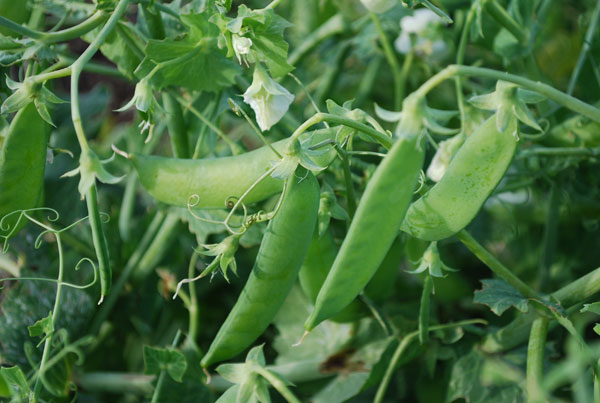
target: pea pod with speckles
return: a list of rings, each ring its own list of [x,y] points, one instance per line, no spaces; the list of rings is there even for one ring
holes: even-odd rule
[[[484,203],[503,177],[509,166],[516,149],[517,141],[513,136],[500,133],[496,127],[496,114],[485,122],[468,138],[452,160],[443,178],[424,195],[410,206],[403,223],[401,229],[415,237],[429,241],[434,241],[450,237],[467,226],[474,218]]]

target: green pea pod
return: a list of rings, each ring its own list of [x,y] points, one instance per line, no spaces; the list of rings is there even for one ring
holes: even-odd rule
[[[346,306],[363,290],[380,265],[395,239],[413,194],[424,159],[424,149],[420,144],[420,126],[406,125],[401,122],[399,126],[400,139],[395,143],[376,170],[361,199],[347,235],[315,302],[315,308],[305,324],[305,328],[310,331],[322,321],[331,317],[342,310]]]
[[[49,126],[39,115],[33,103],[30,103],[19,111],[12,120],[0,151],[0,221],[7,214],[16,210],[30,209],[39,206],[42,193],[46,158],[46,151],[49,134]],[[15,214],[4,220],[3,225],[0,229],[0,235],[5,236],[12,232],[14,234],[26,224],[26,220],[21,220],[17,228],[13,231],[19,217]]]
[[[165,203],[182,207],[186,207],[194,195],[198,196],[196,208],[224,208],[228,197],[239,197],[272,167],[272,163],[279,159],[269,147],[264,147],[236,156],[196,160],[150,156],[134,153],[129,155],[138,173],[142,185],[154,198]],[[267,176],[243,200],[248,204],[266,199],[282,190],[283,181]],[[313,145],[335,135],[331,128],[307,133]],[[335,151],[320,155],[317,163],[325,165],[335,157]],[[288,139],[271,144],[278,152],[283,153],[287,147]]]
[[[497,129],[495,114],[485,122],[468,138],[452,160],[443,178],[424,195],[410,206],[403,223],[401,229],[413,236],[428,241],[436,241],[450,237],[467,226],[473,219],[506,172],[516,150],[517,141],[512,135],[503,135]]]
[[[277,215],[270,221],[258,253],[255,264],[244,288],[237,301],[202,360],[202,366],[207,367],[214,363],[234,357],[254,342],[272,321],[293,286],[307,251],[315,228],[319,203],[319,185],[312,173],[300,168],[290,180]]]

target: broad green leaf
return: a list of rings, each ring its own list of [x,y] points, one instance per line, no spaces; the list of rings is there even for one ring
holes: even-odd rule
[[[187,363],[184,355],[178,351],[170,349],[161,349],[148,346],[144,346],[144,373],[150,375],[158,375],[162,370],[166,370],[172,379],[178,382],[181,382],[187,368]]]
[[[189,32],[185,38],[180,40],[149,40],[145,49],[145,58],[135,71],[135,75],[139,78],[145,77],[159,65],[161,66],[151,77],[150,81],[158,90],[170,85],[180,86],[192,90],[216,92],[233,84],[235,77],[239,74],[240,68],[236,63],[226,58],[218,48],[216,37],[218,31],[216,27],[208,22],[204,14],[190,14],[181,16],[182,23],[188,28]]]
[[[508,309],[513,306],[523,313],[528,312],[528,301],[520,292],[502,280],[492,279],[481,280],[483,289],[474,292],[474,302],[477,303],[488,305],[490,308],[496,315],[500,316]]]
[[[17,401],[21,401],[20,399],[26,401],[30,393],[30,389],[25,376],[22,370],[17,366],[6,368],[0,368],[0,375],[11,389],[13,397],[17,398]]]
[[[591,312],[600,315],[600,302],[593,302],[595,303],[588,304],[584,304],[583,308],[579,311],[582,312]]]
[[[447,402],[451,402],[462,397],[468,402],[477,402],[481,400],[484,395],[485,391],[479,380],[483,361],[482,356],[474,351],[472,351],[459,359],[453,366],[448,387]]]

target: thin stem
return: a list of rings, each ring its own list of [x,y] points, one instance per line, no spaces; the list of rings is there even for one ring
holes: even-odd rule
[[[346,199],[347,203],[348,211],[351,221],[354,216],[357,207],[356,200],[356,196],[354,190],[354,186],[352,180],[352,176],[349,163],[348,157],[346,151],[344,150],[336,143],[334,146],[337,153],[340,158],[342,165],[344,174],[346,190]]]
[[[251,127],[253,131],[259,138],[277,157],[281,159],[282,156],[272,145],[263,135],[262,133],[250,118],[244,109],[231,98],[229,98],[230,106],[232,105],[235,109],[234,112],[238,112],[242,114],[244,118]]]
[[[430,308],[431,294],[433,290],[433,280],[431,276],[427,273],[424,280],[422,293],[420,303],[419,316],[419,320],[418,324],[419,328],[419,340],[422,345],[428,342],[429,330],[428,332],[430,317]]]
[[[287,402],[292,403],[300,403],[300,401],[289,389],[283,381],[268,370],[262,367],[258,366],[254,369],[258,374],[264,378],[285,398]]]
[[[62,284],[64,272],[63,251],[60,234],[54,233],[57,244],[58,256],[58,267],[57,287],[54,305],[51,319],[52,325],[52,329],[55,329],[62,298]],[[37,402],[38,397],[41,390],[42,383],[42,379],[46,370],[45,366],[49,356],[53,335],[51,332],[46,338],[39,368],[38,376],[35,381],[34,392],[32,400],[33,403]]]
[[[524,296],[528,298],[536,298],[538,293],[525,283],[515,275],[507,268],[494,256],[478,242],[465,230],[461,230],[457,235],[458,239],[478,258],[496,274],[496,275],[516,289]]]
[[[171,140],[172,151],[175,158],[189,158],[189,145],[187,129],[180,104],[169,92],[165,92],[162,96],[166,117],[170,140]]]
[[[272,9],[276,7],[282,1],[280,0],[272,0],[267,6],[263,8],[265,10]]]
[[[402,74],[400,68],[399,63],[382,26],[379,18],[376,13],[371,12],[370,17],[374,24],[383,48],[385,56],[392,71],[394,83],[394,110],[400,110],[402,105],[403,87],[404,87]]]
[[[342,14],[336,14],[320,26],[314,31],[292,52],[288,58],[288,62],[292,65],[294,65],[300,61],[302,57],[320,43],[326,39],[337,34],[344,32],[347,28],[346,23]]]
[[[538,317],[532,324],[529,340],[527,354],[527,371],[526,386],[528,402],[538,402],[543,401],[544,395],[542,387],[544,355],[549,322],[548,318],[542,317]]]
[[[477,2],[474,1],[467,15],[463,28],[457,52],[456,63],[458,65],[463,65],[471,26],[476,14],[476,10]],[[464,130],[466,118],[466,110],[465,99],[463,91],[462,78],[461,76],[456,76],[455,79],[456,95],[461,118],[461,132],[464,133]]]
[[[520,43],[527,44],[529,41],[529,36],[526,31],[523,30],[521,25],[516,21],[512,17],[502,6],[498,4],[496,0],[486,0],[485,3],[486,9],[491,16],[502,26],[508,30]]]
[[[199,308],[196,288],[194,284],[190,284],[189,286],[190,304],[188,310],[189,316],[188,339],[194,341],[196,340],[198,332],[199,326],[198,308]],[[194,274],[199,255],[196,251],[194,251],[190,260],[188,267],[188,277],[191,278]]]
[[[571,76],[568,87],[567,92],[569,95],[573,93],[574,89],[583,66],[589,52],[591,48],[592,42],[597,32],[598,24],[600,20],[600,0],[598,0],[595,8],[592,15],[590,24],[586,33],[581,51],[575,67]]]
[[[491,69],[478,67],[468,66],[450,65],[436,74],[423,84],[415,93],[418,96],[425,96],[434,88],[442,82],[457,75],[464,76],[476,76],[476,77],[507,81],[536,92],[564,106],[597,122],[600,122],[600,109],[579,100],[546,84],[534,81],[515,75]]]
[[[558,228],[560,221],[560,215],[559,210],[560,206],[559,201],[559,192],[554,182],[551,186],[547,201],[547,209],[541,253],[538,271],[538,285],[537,289],[544,292],[549,275],[550,268],[554,260],[555,251],[557,247],[557,238]]]
[[[380,403],[382,402],[393,374],[400,360],[404,353],[410,345],[419,335],[419,331],[417,330],[408,334],[403,338],[395,351],[377,390],[374,400],[374,403]],[[429,327],[429,332],[440,330],[477,324],[487,324],[486,321],[479,319],[472,319],[459,322],[433,326]]]
[[[236,145],[217,127],[199,111],[189,102],[184,98],[178,94],[172,93],[179,102],[187,109],[199,119],[212,130],[222,139],[227,143],[231,150],[234,155],[236,154],[237,150]]]
[[[300,125],[292,135],[291,140],[297,140],[301,134],[308,130],[311,127],[325,121],[350,127],[360,131],[367,135],[387,149],[391,148],[393,141],[389,137],[389,136],[374,129],[366,125],[347,118],[325,113],[317,113]]]
[[[298,77],[291,73],[288,73],[288,77],[289,75],[301,88],[306,96],[313,107],[313,108],[317,113],[321,112],[317,104],[306,87],[301,81]],[[326,128],[329,128],[329,125],[325,122],[324,124]]]

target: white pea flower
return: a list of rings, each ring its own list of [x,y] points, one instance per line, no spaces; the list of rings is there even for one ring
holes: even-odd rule
[[[232,36],[232,41],[234,50],[239,63],[242,64],[242,60],[248,67],[248,56],[250,53],[251,47],[253,43],[251,39],[246,37],[234,34]]]
[[[361,3],[370,11],[374,13],[383,13],[387,11],[394,6],[397,2],[397,0],[361,0]]]
[[[259,126],[262,131],[268,130],[282,118],[287,111],[294,98],[294,96],[285,88],[272,79],[261,67],[257,66],[254,71],[253,82],[243,95],[244,102],[250,105],[256,115],[256,119]]]
[[[412,16],[406,16],[401,19],[400,23],[402,31],[394,43],[396,49],[399,53],[406,54],[413,50],[423,55],[428,56],[434,55],[438,58],[443,57],[447,50],[447,46],[443,39],[439,39],[439,32],[436,32],[436,28],[443,23],[443,19],[427,8],[424,8],[415,10]],[[413,35],[415,38],[413,42]]]

